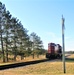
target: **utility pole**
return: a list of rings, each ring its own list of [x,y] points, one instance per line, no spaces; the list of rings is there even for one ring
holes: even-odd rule
[[[64,35],[64,29],[65,29],[64,25],[65,19],[63,18],[63,14],[62,17],[62,44],[63,56],[63,69],[64,73],[66,73],[65,60],[65,48]]]

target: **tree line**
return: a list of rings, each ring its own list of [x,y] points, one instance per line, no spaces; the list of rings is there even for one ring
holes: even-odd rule
[[[0,2],[0,58],[2,58],[3,62],[8,62],[9,61],[9,57],[7,56],[12,55],[14,56],[13,59],[15,62],[18,54],[21,58],[21,60],[25,57],[32,55],[34,59],[35,54],[36,55],[37,55],[38,58],[40,54],[44,54],[45,52],[42,40],[41,39],[35,32],[32,32],[29,36],[28,32],[29,31],[25,28],[23,26],[20,20],[19,22],[19,18],[18,20],[17,18],[12,16],[10,12],[7,10],[6,9],[5,5]]]

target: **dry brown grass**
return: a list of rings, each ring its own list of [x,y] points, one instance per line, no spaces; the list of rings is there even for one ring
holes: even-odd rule
[[[26,66],[12,69],[1,71],[0,70],[0,75],[4,74],[2,75],[9,75],[7,74],[14,75],[63,75],[63,66],[61,65],[63,65],[61,61],[56,61],[48,62],[50,61],[42,63],[41,63],[33,65]],[[65,75],[69,75],[73,75],[74,73],[74,63],[72,62],[66,62],[66,74]]]
[[[66,74],[63,73],[63,65],[62,61],[57,60],[55,61],[51,61],[50,63],[50,61],[36,64],[32,65],[25,66],[17,68],[14,68],[6,70],[0,71],[0,75],[74,75],[74,62],[66,62]],[[28,57],[30,58],[26,58],[25,61],[32,61],[32,59],[32,57]],[[74,55],[72,55],[68,57],[73,58],[74,56]],[[40,59],[43,59],[46,57],[42,56]],[[34,60],[39,60],[38,58],[34,58],[36,59],[33,59]]]
[[[74,54],[70,54],[72,55],[68,56],[68,58],[74,58]]]
[[[0,61],[0,65],[12,64],[15,63],[24,62],[37,60],[46,59],[45,56],[46,55],[40,55],[38,59],[37,56],[35,56],[34,60],[32,56],[27,57],[22,60],[21,60],[20,56],[17,56],[17,60],[16,61],[10,60],[9,62],[3,63],[1,59]],[[11,58],[14,56],[9,56]]]

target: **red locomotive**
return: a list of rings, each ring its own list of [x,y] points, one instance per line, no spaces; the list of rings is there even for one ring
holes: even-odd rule
[[[52,59],[53,58],[62,58],[62,46],[61,48],[60,44],[50,43],[48,43],[48,53],[46,53],[46,58]]]

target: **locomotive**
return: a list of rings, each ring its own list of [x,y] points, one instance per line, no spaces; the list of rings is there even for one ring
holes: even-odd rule
[[[62,57],[62,48],[60,44],[50,43],[48,43],[48,52],[46,54],[46,58],[53,59],[53,58],[57,58],[61,59]]]

